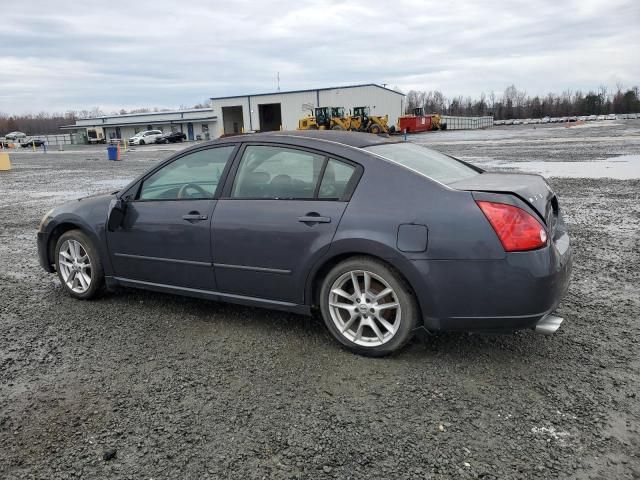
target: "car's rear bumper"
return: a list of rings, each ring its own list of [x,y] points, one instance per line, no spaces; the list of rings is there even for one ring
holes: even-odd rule
[[[434,330],[483,331],[510,331],[535,327],[538,322],[555,310],[568,289],[572,265],[572,255],[567,236],[558,247],[554,244],[539,250],[507,254],[503,260],[472,261],[458,260],[437,260],[415,261],[416,266],[421,269],[429,295],[421,295],[426,328]]]
[[[55,270],[50,262],[48,253],[47,249],[48,239],[48,235],[44,232],[37,232],[37,243],[39,260],[40,264],[44,270],[52,274]]]

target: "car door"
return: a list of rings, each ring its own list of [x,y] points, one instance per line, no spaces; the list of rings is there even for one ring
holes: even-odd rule
[[[220,182],[224,176],[236,147],[232,144],[213,148],[206,148],[184,154],[155,170],[142,180],[132,200],[128,201],[122,227],[113,232],[108,232],[107,240],[113,267],[116,277],[171,286],[208,290],[215,290],[215,280],[212,267],[210,226]]]
[[[303,303],[307,269],[328,249],[346,207],[349,196],[363,168],[353,163],[328,158],[323,154],[281,145],[246,145],[237,160],[214,213],[212,242],[215,275],[219,292],[292,303]]]

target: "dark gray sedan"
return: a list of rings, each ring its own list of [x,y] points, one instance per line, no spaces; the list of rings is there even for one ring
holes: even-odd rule
[[[38,236],[40,262],[47,272],[57,272],[65,290],[74,298],[91,299],[107,288],[126,286],[308,314],[319,310],[331,334],[344,346],[357,353],[381,357],[402,347],[416,330],[510,331],[529,328],[552,334],[563,320],[552,315],[568,286],[571,267],[571,252],[557,197],[542,177],[535,175],[490,173],[438,152],[399,140],[349,132],[318,131],[314,132],[283,132],[229,137],[180,151],[116,193],[85,198],[55,208],[42,219]]]

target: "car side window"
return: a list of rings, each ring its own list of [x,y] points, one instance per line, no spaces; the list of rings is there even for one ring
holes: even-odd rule
[[[329,159],[320,186],[318,193],[318,198],[323,199],[341,199],[344,195],[355,172],[356,168],[343,162],[333,159]]]
[[[235,179],[231,194],[231,198],[262,199],[310,199],[314,198],[316,188],[325,159],[323,155],[314,154],[306,151],[277,146],[254,146],[245,147],[245,149]]]
[[[179,158],[160,169],[144,180],[139,195],[139,200],[157,200],[208,199],[213,198],[223,171],[235,147],[230,146],[202,150],[191,153]]]

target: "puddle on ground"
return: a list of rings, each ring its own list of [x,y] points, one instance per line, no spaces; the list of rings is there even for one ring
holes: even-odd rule
[[[487,168],[503,168],[516,169],[528,173],[535,173],[547,177],[580,178],[607,178],[627,180],[630,179],[640,179],[640,155],[625,155],[599,161],[585,162],[549,162],[541,161],[519,162],[500,162],[496,161],[482,162],[482,167]]]

